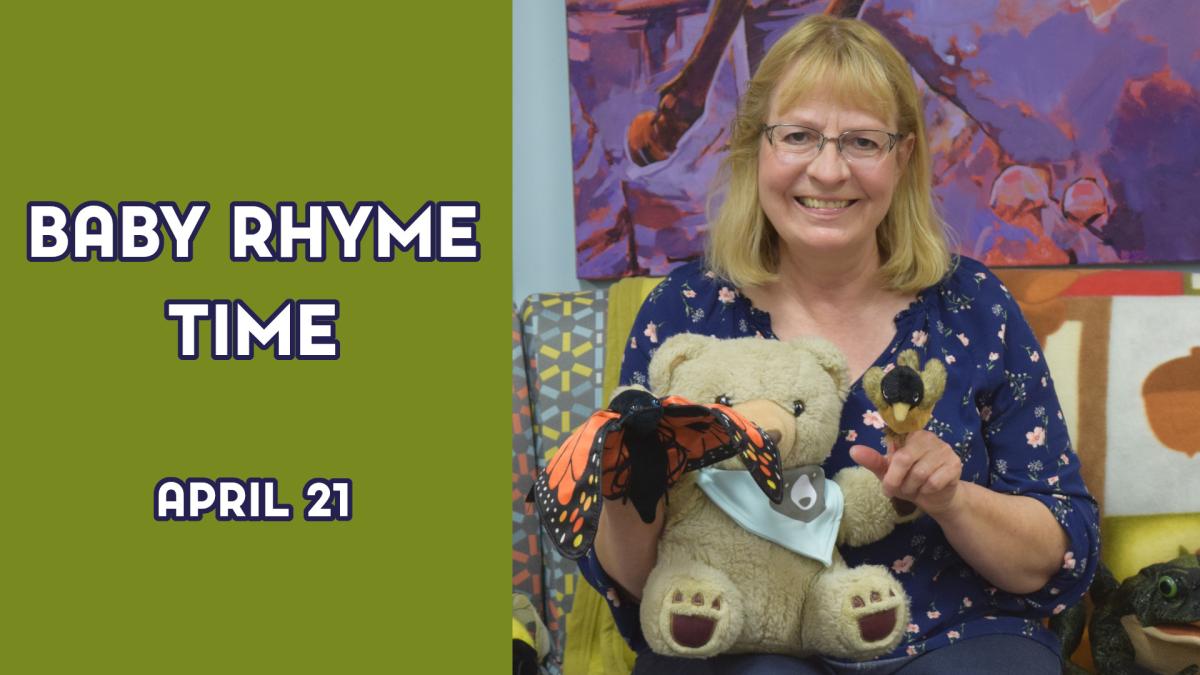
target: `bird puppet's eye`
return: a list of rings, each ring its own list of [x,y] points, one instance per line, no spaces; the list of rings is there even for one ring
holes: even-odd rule
[[[798,417],[804,413],[806,409],[804,401],[800,400],[795,400],[793,403],[793,416]]]
[[[732,401],[729,396],[725,394],[722,394],[716,397],[715,402],[720,405],[728,407],[732,406]]]
[[[1169,576],[1163,576],[1158,579],[1157,585],[1159,593],[1166,599],[1174,599],[1178,593],[1178,588],[1175,580]]]

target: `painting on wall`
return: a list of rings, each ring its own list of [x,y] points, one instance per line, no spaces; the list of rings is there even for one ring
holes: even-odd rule
[[[861,19],[880,29],[907,58],[924,99],[937,206],[952,230],[957,250],[994,266],[1200,261],[1200,9],[1200,2],[1181,0],[567,0],[568,44],[578,277],[596,280],[666,272],[676,264],[702,255],[709,204],[737,98],[767,49],[795,22],[816,11]]]

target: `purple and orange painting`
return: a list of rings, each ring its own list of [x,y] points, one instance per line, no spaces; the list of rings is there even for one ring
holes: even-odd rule
[[[767,49],[795,22],[816,11],[861,19],[880,29],[907,58],[923,94],[934,167],[935,196],[941,214],[953,230],[958,251],[996,266],[1200,261],[1200,1],[1171,0],[567,0],[578,276],[587,280],[660,273],[703,252],[708,205],[738,96]]]

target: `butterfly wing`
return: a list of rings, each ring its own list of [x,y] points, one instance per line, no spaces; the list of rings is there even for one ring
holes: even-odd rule
[[[613,428],[606,436],[600,449],[602,473],[602,493],[604,497],[611,499],[623,498],[628,492],[631,466],[629,452],[624,442],[624,431],[617,422]]]
[[[594,539],[601,506],[601,474],[602,450],[613,435],[619,444],[619,434],[609,433],[618,426],[619,414],[604,409],[592,415],[564,441],[534,482],[530,495],[536,503],[542,525],[557,549],[567,558],[578,559],[587,553]]]
[[[722,424],[712,407],[696,404],[680,396],[669,396],[662,399],[664,413],[659,432],[665,444],[671,447],[673,455],[670,464],[672,483],[683,473],[705,467],[733,456],[739,451],[729,431],[729,425]]]
[[[535,481],[530,497],[536,502],[542,524],[555,546],[566,558],[577,559],[585,555],[593,543],[603,498],[624,498],[630,494],[633,464],[622,426],[636,406],[631,406],[629,411],[602,410],[596,413],[567,438]],[[717,404],[707,406],[693,403],[681,397],[670,396],[660,400],[663,414],[656,430],[659,446],[667,453],[666,490],[684,474],[738,455],[765,494],[777,503],[782,501],[782,480],[779,456],[773,442],[754,424],[731,408]]]
[[[775,443],[755,424],[732,408],[715,403],[712,407],[721,424],[726,427],[737,449],[737,454],[761,490],[775,503],[781,503],[783,499],[783,485],[781,459]]]
[[[762,491],[776,503],[782,502],[782,470],[778,451],[774,443],[758,426],[730,407],[718,404],[706,405],[695,404],[681,397],[671,396],[663,399],[665,435],[672,437],[675,455],[671,463],[671,483],[675,482],[683,473],[716,463],[733,456],[738,455]]]

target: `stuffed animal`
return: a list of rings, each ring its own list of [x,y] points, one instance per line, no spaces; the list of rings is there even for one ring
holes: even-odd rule
[[[868,398],[877,408],[886,426],[885,436],[895,448],[903,447],[909,433],[923,429],[932,417],[932,410],[944,393],[947,375],[945,367],[936,357],[929,359],[922,370],[917,352],[910,349],[900,352],[895,363],[885,367],[872,367],[863,375],[863,388]],[[921,515],[915,504],[893,497],[893,505],[903,516],[902,522],[910,522]]]
[[[1095,608],[1089,626],[1092,657],[1099,675],[1119,675],[1149,673],[1196,675],[1200,672],[1200,552],[1192,553],[1181,547],[1179,556],[1173,560],[1150,565],[1120,584],[1106,566],[1101,566],[1089,592]],[[1086,610],[1081,602],[1051,620],[1051,625],[1064,644],[1064,673],[1086,672],[1066,660],[1080,642]]]
[[[539,660],[537,651],[533,644],[533,638],[526,627],[513,617],[513,675],[537,675]]]
[[[924,369],[920,368],[919,357],[916,350],[903,350],[898,356],[895,364],[886,368],[872,367],[863,375],[863,388],[869,399],[878,409],[887,427],[887,435],[898,447],[902,446],[908,434],[924,428],[931,418],[933,408],[944,392],[946,381],[946,370],[941,361],[932,358],[927,361]]]
[[[885,653],[897,646],[909,619],[908,599],[900,583],[882,566],[847,567],[834,544],[862,545],[885,537],[901,519],[873,474],[861,467],[847,468],[828,481],[821,468],[839,433],[840,412],[849,388],[846,359],[829,343],[813,338],[784,342],[751,338],[724,340],[683,333],[669,338],[656,350],[648,370],[652,392],[730,406],[762,429],[778,450],[784,483],[782,504],[773,504],[737,457],[682,475],[667,493],[666,520],[655,565],[645,587],[640,608],[643,631],[650,647],[661,654],[700,658],[727,652],[783,653],[801,656],[815,653],[857,661]]]
[[[639,387],[626,388],[614,397],[608,408],[591,414],[557,449],[530,489],[526,501],[535,501],[541,525],[558,551],[568,559],[579,559],[592,548],[604,499],[631,502],[644,522],[653,523],[659,501],[670,496],[668,490],[686,473],[737,456],[764,495],[777,504],[783,501],[781,468],[773,440],[738,412],[718,401],[705,406],[673,395],[660,398]]]
[[[513,675],[538,675],[540,663],[550,651],[550,640],[549,633],[528,596],[520,593],[513,593]]]

